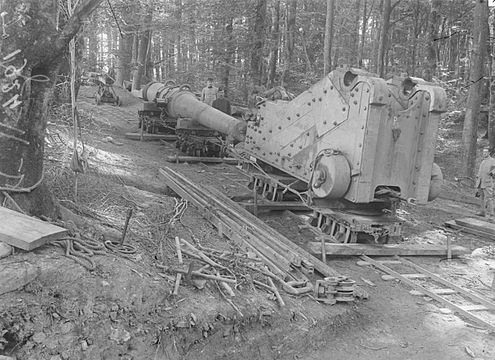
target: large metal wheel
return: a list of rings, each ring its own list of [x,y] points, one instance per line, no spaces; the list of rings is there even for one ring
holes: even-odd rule
[[[310,185],[312,191],[317,198],[338,199],[344,196],[349,187],[351,179],[351,173],[349,164],[347,160],[343,155],[337,154],[333,154],[328,156],[326,154],[317,160]]]

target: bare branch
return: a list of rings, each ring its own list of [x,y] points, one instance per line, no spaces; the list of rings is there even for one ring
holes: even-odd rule
[[[23,188],[13,187],[4,186],[6,187],[0,187],[0,191],[4,191],[18,193],[28,193],[34,190],[35,189],[42,183],[44,176],[43,171],[40,178],[35,184],[31,185],[33,186]]]
[[[12,135],[9,135],[2,132],[0,132],[0,137],[4,137],[19,141],[20,142],[25,143],[23,144],[29,145],[29,142],[25,140]]]
[[[69,19],[66,25],[65,25],[55,43],[55,49],[49,58],[44,59],[43,63],[48,63],[55,58],[59,57],[66,49],[71,39],[77,34],[85,19],[100,5],[103,0],[80,0],[77,6],[74,10],[73,15]]]

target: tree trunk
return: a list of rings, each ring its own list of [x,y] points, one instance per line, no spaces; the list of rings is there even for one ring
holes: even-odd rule
[[[391,4],[391,0],[384,0],[384,6],[382,14],[382,22],[381,26],[380,39],[377,64],[378,73],[380,77],[384,77],[385,61],[385,55],[388,44],[387,43],[388,33],[390,25],[390,17],[392,8]]]
[[[367,13],[367,0],[363,0],[363,14],[362,19],[361,34],[359,46],[358,61],[358,65],[361,69],[363,66],[363,62],[364,48],[365,38],[368,20]]]
[[[412,35],[412,45],[411,58],[410,65],[408,69],[409,76],[415,76],[416,68],[416,60],[418,44],[418,39],[420,32],[419,18],[420,14],[420,0],[416,0],[416,4],[414,20],[414,27]]]
[[[116,78],[116,86],[123,86],[124,81],[130,81],[130,69],[132,54],[132,50],[133,36],[125,34],[124,37],[119,37],[119,47],[117,55]]]
[[[424,75],[425,80],[430,81],[435,74],[437,66],[438,48],[438,32],[440,17],[439,10],[441,6],[441,0],[433,0],[432,2],[429,21],[428,42],[427,55],[427,64]]]
[[[265,39],[265,25],[267,4],[267,0],[257,0],[256,9],[256,15],[253,34],[254,36],[254,43],[251,56],[251,73],[254,85],[261,85],[262,77],[262,55],[263,47]]]
[[[96,71],[97,69],[97,65],[98,43],[99,43],[96,31],[89,31],[88,36],[88,57],[87,55],[88,63],[88,69],[91,71]],[[93,13],[91,21],[92,23],[96,22],[96,17]]]
[[[132,86],[132,90],[139,90],[141,87],[142,78],[144,73],[145,64],[147,60],[147,56],[149,47],[149,43],[151,35],[151,30],[145,30],[140,32],[139,41],[139,45],[137,49],[137,60],[136,69],[133,75]],[[148,12],[143,23],[147,25],[151,23],[152,19],[152,8],[151,5],[148,9]]]
[[[144,69],[143,73],[146,79],[145,80],[146,83],[152,80],[153,78],[153,45],[154,47],[153,41],[153,37],[151,31],[150,31],[148,35],[149,36],[148,43],[148,47],[146,52],[146,56],[144,64]]]
[[[290,0],[287,6],[287,14],[286,37],[286,47],[287,51],[286,55],[284,71],[282,75],[282,86],[284,86],[287,72],[291,70],[292,63],[295,45],[295,34],[296,20],[297,4],[297,0]]]
[[[381,21],[378,20],[377,17],[373,17],[374,29],[374,44],[372,54],[372,61],[373,59],[372,67],[376,73],[378,73],[379,67],[378,63],[380,42],[381,30],[382,24],[381,26]],[[380,0],[379,8],[378,12],[383,13],[384,0]]]
[[[488,31],[489,39],[488,43],[490,44],[489,50],[490,48],[489,55],[490,61],[488,69],[489,77],[490,90],[489,99],[489,105],[488,128],[488,137],[490,149],[492,153],[495,149],[495,81],[493,73],[493,57],[491,53],[494,45],[493,36],[495,36],[495,18],[491,25],[491,35],[490,32],[490,27]]]
[[[175,28],[176,32],[175,47],[175,60],[176,68],[178,72],[182,71],[181,43],[181,35],[182,13],[182,0],[175,0],[174,16],[175,24],[176,24]]]
[[[230,69],[232,61],[232,57],[234,49],[233,44],[233,34],[232,36],[233,28],[233,18],[230,18],[226,23],[224,30],[224,37],[226,41],[224,45],[223,53],[224,57],[223,61],[224,63],[222,67],[221,78],[221,82],[224,87],[224,93],[227,98],[229,87],[229,83]]]
[[[0,112],[0,188],[10,193],[20,207],[30,214],[56,217],[58,213],[51,194],[43,182],[43,167],[44,145],[48,106],[53,93],[54,85],[60,64],[64,60],[63,56],[67,51],[70,40],[75,36],[86,19],[102,0],[80,0],[71,18],[66,22],[61,31],[57,30],[53,23],[57,12],[56,2],[23,1],[30,4],[24,8],[29,10],[29,14],[18,7],[19,1],[9,0],[2,3],[2,9],[9,17],[16,13],[16,20],[10,24],[2,44],[2,54],[7,57],[18,49],[25,49],[16,55],[12,55],[9,64],[14,67],[16,76],[4,78],[5,83],[20,84],[19,88],[13,87],[9,90],[1,93],[3,107]],[[36,31],[25,31],[28,29],[36,29]],[[22,65],[26,59],[26,67]],[[36,76],[35,80],[28,79]]]
[[[360,7],[360,0],[355,0],[353,15],[354,16],[351,22],[350,30],[351,32],[350,37],[351,41],[349,45],[350,45],[350,55],[349,64],[352,66],[358,66],[359,41],[359,37]]]
[[[487,5],[487,0],[480,0],[476,2],[474,10],[473,39],[473,45],[471,55],[471,60],[470,77],[469,81],[470,85],[468,97],[462,137],[463,145],[463,166],[466,176],[473,178],[475,173],[474,169],[476,157],[477,134],[483,81],[485,53],[486,51],[486,43],[488,35],[486,32],[487,27],[485,25],[488,20],[488,16],[489,10]]]
[[[448,69],[451,76],[455,76],[456,70],[456,66],[458,59],[458,53],[459,35],[458,31],[452,28],[453,22],[453,15],[452,10],[449,14],[449,20],[450,26],[449,35],[448,58]]]
[[[280,0],[276,0],[274,5],[272,9],[272,39],[269,62],[268,71],[268,80],[267,85],[269,89],[275,86],[275,79],[277,67],[278,57],[278,53],[280,45]]]

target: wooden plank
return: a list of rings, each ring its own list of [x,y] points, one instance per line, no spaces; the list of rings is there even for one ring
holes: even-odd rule
[[[361,259],[371,263],[377,268],[390,275],[394,276],[404,283],[445,305],[447,305],[450,309],[463,315],[467,318],[485,327],[492,332],[495,332],[495,326],[489,323],[483,319],[463,309],[459,306],[418,284],[411,280],[404,277],[399,273],[391,269],[386,266],[375,261],[371,258],[365,255],[361,255]]]
[[[179,155],[173,156],[166,156],[165,159],[166,161],[175,163],[176,162],[183,163],[181,162],[196,163],[200,163],[198,162],[207,163],[221,163],[232,164],[237,165],[239,161],[238,159],[232,158],[227,158],[207,157],[203,157],[187,156]]]
[[[167,172],[173,174],[179,178],[182,182],[192,189],[196,189],[200,192],[205,193],[212,202],[214,204],[225,211],[228,212],[232,219],[239,223],[250,227],[253,232],[260,236],[260,240],[264,241],[268,244],[273,243],[267,239],[275,239],[279,246],[283,246],[288,250],[297,255],[308,264],[311,263],[317,271],[326,277],[340,275],[337,271],[308,253],[308,252],[297,245],[256,217],[231,200],[217,189],[210,187],[206,189],[200,187],[192,182],[182,175],[169,168],[159,170],[160,173],[166,177],[170,176]]]
[[[488,234],[495,235],[495,224],[480,219],[472,218],[464,218],[460,219],[455,219],[455,223],[460,226],[481,231]]]
[[[453,192],[447,191],[443,188],[442,191],[438,197],[438,198],[452,201],[466,203],[475,205],[479,205],[480,204],[480,200],[479,200],[473,196],[467,196],[457,192]]]
[[[60,227],[3,207],[0,207],[0,219],[2,219],[0,226],[0,241],[24,250],[29,251],[45,244],[53,240],[66,236],[68,230]]]
[[[400,274],[404,277],[408,279],[423,279],[428,278],[428,276],[424,274]],[[387,281],[393,280],[397,278],[396,277],[391,275],[382,275],[382,280]]]
[[[444,223],[445,225],[446,226],[452,229],[461,231],[469,234],[476,235],[488,240],[495,240],[495,236],[494,235],[487,232],[470,228],[463,226],[458,225],[453,219],[452,221],[448,221]]]
[[[289,210],[304,211],[310,209],[306,205],[300,202],[294,201],[269,202],[266,201],[258,201],[257,206],[258,210],[263,211],[280,211]],[[254,212],[254,203],[248,202],[239,202],[237,203],[250,212]]]
[[[284,278],[286,274],[283,272],[290,270],[290,264],[288,264],[286,269],[281,269],[281,264],[275,264],[275,259],[271,259],[255,246],[259,247],[259,243],[251,244],[252,238],[247,236],[245,231],[237,231],[229,226],[234,222],[223,222],[227,217],[223,214],[217,211],[212,211],[212,206],[194,192],[194,189],[188,189],[184,188],[184,184],[180,184],[174,181],[170,174],[160,168],[160,173],[166,180],[167,184],[172,190],[185,199],[191,202],[203,212],[203,216],[209,221],[218,229],[222,229],[222,233],[229,238],[233,240],[236,244],[245,246],[255,253],[270,267],[271,271],[282,278]],[[241,225],[236,224],[235,229]]]
[[[431,291],[435,293],[435,294],[442,295],[451,295],[459,293],[455,290],[449,288],[445,288],[443,289],[432,289]]]
[[[143,133],[142,136],[142,140],[147,141],[160,140],[169,141],[173,141],[177,140],[177,135],[173,134],[153,134]],[[125,133],[125,137],[132,140],[141,140],[141,134],[139,133]]]
[[[460,306],[463,310],[468,311],[484,311],[489,310],[486,306],[482,305],[475,304],[473,305],[462,305]]]
[[[382,264],[401,264],[401,261],[395,260],[375,260]],[[371,264],[361,260],[360,260],[355,263],[359,266],[367,266],[371,265]]]
[[[423,244],[365,244],[355,243],[351,244],[347,243],[326,243],[325,246],[327,256],[353,256],[358,255],[381,256],[447,256],[447,250],[446,246]],[[452,256],[458,256],[470,253],[470,252],[467,248],[460,246],[452,246]],[[309,250],[314,254],[321,254],[321,242],[309,242]]]
[[[443,289],[430,289],[430,291],[438,295],[450,295],[457,294],[458,292],[452,289],[449,289],[445,288]],[[417,296],[421,296],[425,295],[424,293],[417,291],[413,292],[409,292],[413,295]]]
[[[289,249],[300,256],[300,257],[313,265],[315,270],[316,270],[326,277],[341,275],[334,269],[327,264],[318,259],[302,248],[269,226],[260,219],[251,214],[235,203],[215,188],[208,187],[209,191],[214,195],[216,200],[220,203],[227,203],[232,209],[235,214],[256,226],[265,230],[280,241],[284,245]]]

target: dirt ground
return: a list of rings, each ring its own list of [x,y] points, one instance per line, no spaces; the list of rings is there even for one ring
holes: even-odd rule
[[[108,253],[91,257],[95,265],[93,270],[66,256],[58,246],[48,245],[30,252],[18,252],[0,261],[0,265],[26,262],[39,268],[40,276],[20,290],[0,295],[0,353],[18,359],[283,359],[495,359],[495,337],[476,325],[447,311],[430,298],[410,295],[410,288],[395,281],[382,281],[380,272],[356,264],[357,258],[340,258],[327,261],[337,271],[354,279],[360,287],[369,293],[369,297],[349,304],[323,305],[308,297],[298,298],[282,293],[286,306],[280,309],[271,295],[242,280],[230,304],[211,281],[202,290],[187,282],[180,286],[178,297],[171,296],[175,276],[169,267],[177,265],[174,243],[175,236],[215,249],[233,249],[234,245],[220,235],[191,204],[178,222],[170,223],[177,205],[158,173],[159,167],[170,166],[196,182],[215,186],[229,196],[247,193],[247,176],[233,165],[177,164],[164,162],[164,157],[175,153],[174,144],[160,141],[143,142],[126,139],[124,133],[137,131],[137,112],[139,101],[118,90],[124,106],[94,105],[93,87],[82,87],[79,98],[81,121],[79,149],[87,163],[86,172],[77,176],[77,200],[74,194],[75,178],[69,166],[73,150],[72,131],[67,109],[62,107],[53,112],[48,128],[45,169],[47,181],[62,205],[86,219],[85,223],[71,224],[73,233],[92,238],[121,234],[128,208],[134,209],[126,242],[136,249],[131,255]],[[430,270],[493,299],[495,294],[489,290],[495,266],[495,252],[490,241],[444,229],[444,221],[475,214],[476,206],[466,201],[473,198],[468,183],[455,178],[455,149],[449,144],[459,127],[455,122],[443,121],[437,161],[446,175],[445,195],[425,206],[404,205],[400,213],[405,223],[405,242],[444,244],[448,236],[454,244],[469,247],[473,254],[449,261],[435,257],[412,259]],[[286,213],[264,214],[263,219],[297,243],[304,243],[312,238],[310,232],[299,227]]]

